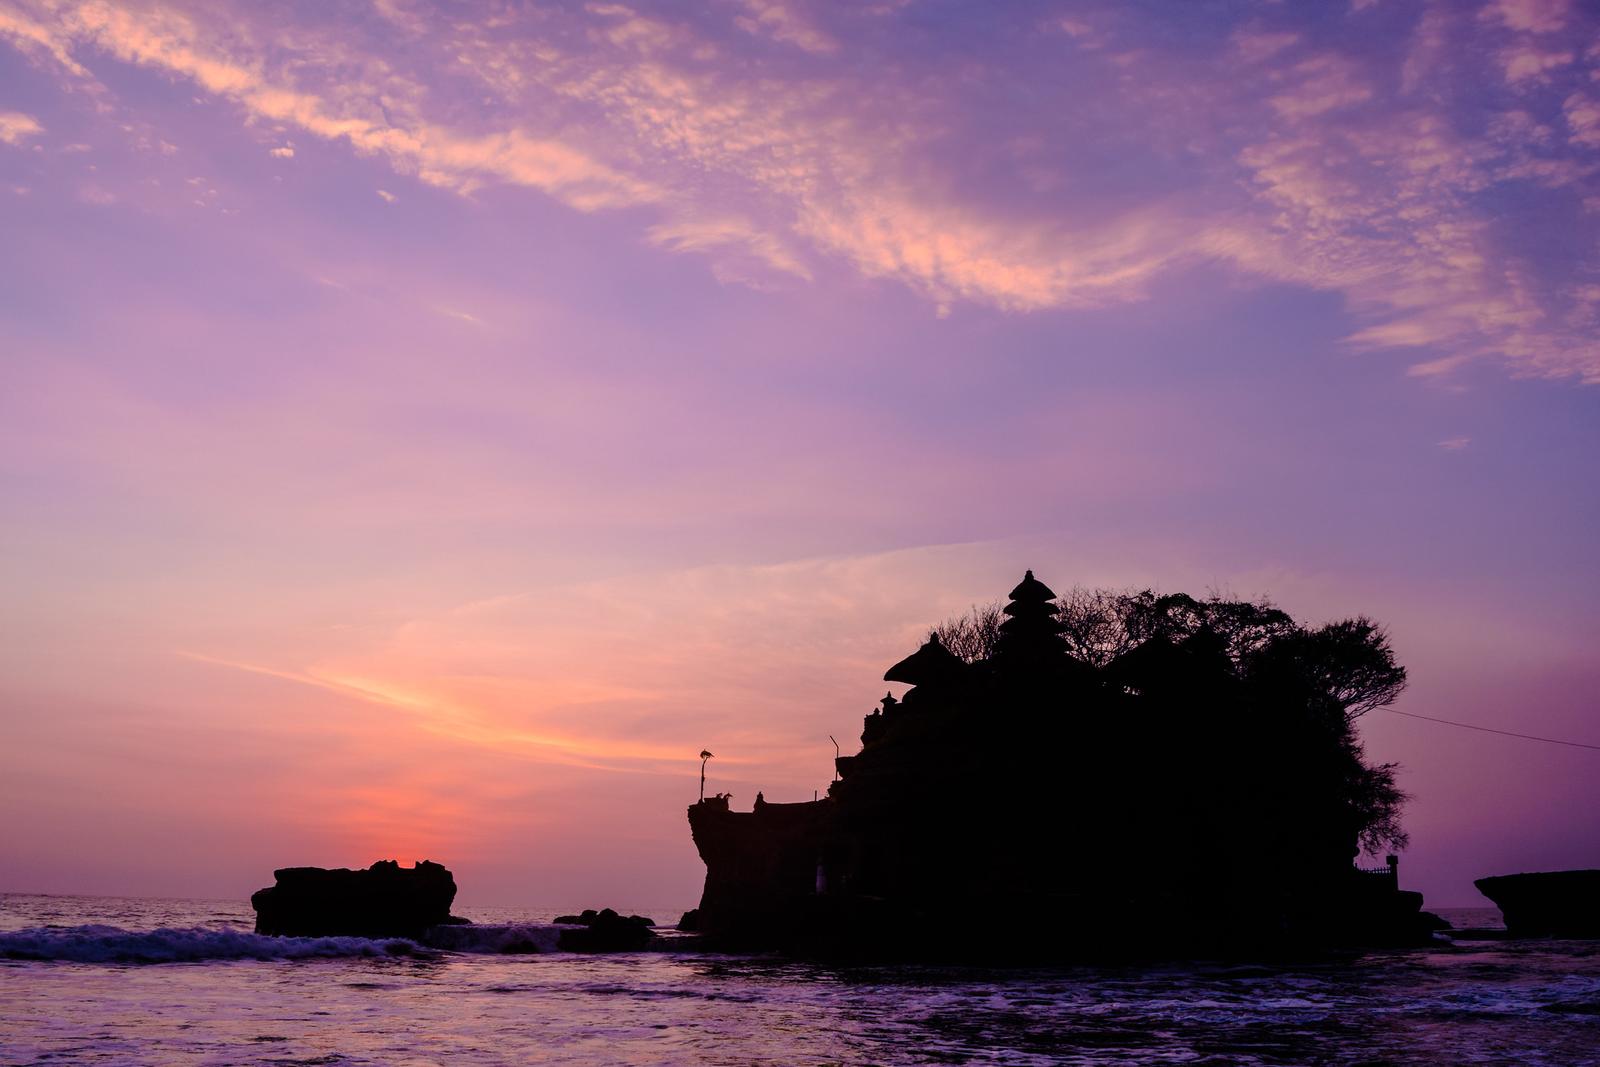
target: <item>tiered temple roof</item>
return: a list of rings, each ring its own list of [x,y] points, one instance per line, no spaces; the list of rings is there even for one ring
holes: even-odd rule
[[[1037,660],[1060,656],[1066,649],[1060,634],[1063,628],[1058,618],[1059,610],[1054,603],[1055,594],[1048,586],[1034,578],[1030,569],[1022,581],[1010,592],[1010,601],[1004,609],[1007,619],[1001,624],[995,655],[1014,660]]]

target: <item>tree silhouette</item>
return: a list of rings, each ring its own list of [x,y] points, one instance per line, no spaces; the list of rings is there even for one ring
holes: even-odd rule
[[[1000,626],[1004,619],[1001,603],[997,601],[983,606],[975,606],[965,613],[948,620],[934,629],[944,647],[968,664],[986,659],[993,655],[1000,636]]]
[[[1157,693],[1170,681],[1181,680],[1187,692],[1174,695],[1176,712],[1203,721],[1172,725],[1166,738],[1184,737],[1191,756],[1205,753],[1214,770],[1271,795],[1307,820],[1347,821],[1361,847],[1369,853],[1406,846],[1400,815],[1408,795],[1397,786],[1395,764],[1368,764],[1352,723],[1361,715],[1394,702],[1406,685],[1406,671],[1396,660],[1385,629],[1366,617],[1355,617],[1308,630],[1266,599],[1250,600],[1076,587],[1056,601],[1062,637],[1071,658],[1106,672],[1124,689],[1144,695]],[[971,609],[935,628],[945,646],[971,664],[992,657],[1004,614],[997,603]],[[1232,688],[1218,688],[1220,677],[1201,685],[1186,673],[1203,649],[1219,655]],[[1252,817],[1241,812],[1236,831],[1250,837]],[[1149,736],[1138,743],[1160,752],[1163,738]],[[1209,716],[1211,731],[1195,737]]]

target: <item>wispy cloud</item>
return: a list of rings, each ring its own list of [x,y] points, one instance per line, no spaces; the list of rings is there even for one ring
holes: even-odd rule
[[[441,306],[435,308],[437,313],[443,316],[480,327],[484,325],[483,321],[478,317],[468,312],[454,308]]]
[[[297,86],[289,75],[275,77],[266,72],[265,56],[247,51],[235,55],[219,26],[202,22],[199,15],[160,5],[134,10],[87,2],[63,4],[48,42],[50,55],[59,57],[84,44],[120,59],[191,79],[199,88],[238,103],[254,118],[286,124],[320,138],[345,141],[359,152],[384,156],[400,170],[430,183],[467,193],[490,180],[540,188],[583,210],[645,202],[655,197],[647,183],[622,175],[567,144],[515,128],[480,134],[465,133],[422,120],[412,112],[406,125],[394,125],[385,107],[369,102],[398,87],[379,83],[344,86],[336,96]],[[301,42],[289,34],[284,42],[291,48]],[[68,68],[77,73],[84,69],[75,63]]]
[[[1482,8],[1480,17],[1486,20],[1499,21],[1509,29],[1543,34],[1559,31],[1566,26],[1572,10],[1571,0],[1492,0]]]
[[[14,146],[21,145],[25,140],[43,132],[43,126],[32,116],[17,111],[0,111],[0,142]]]
[[[0,35],[30,56],[51,60],[69,74],[83,78],[90,78],[89,72],[74,60],[60,30],[46,24],[53,12],[45,12],[39,17],[47,21],[37,21],[12,4],[8,3],[0,7]]]
[[[837,41],[819,30],[797,5],[786,0],[741,0],[747,13],[736,18],[737,25],[751,33],[765,35],[813,53],[832,53],[840,47]]]
[[[1508,198],[1591,229],[1596,219],[1571,195],[1598,167],[1592,16],[1552,0],[1497,0],[1474,11],[1455,5],[1354,5],[1344,17],[1397,46],[1355,51],[1343,37],[1286,9],[1211,28],[1214,42],[1185,47],[1128,12],[1086,11],[1025,42],[989,35],[982,18],[919,37],[921,52],[897,53],[910,9],[822,10],[796,0],[740,0],[703,11],[614,3],[469,21],[397,0],[377,5],[372,18],[311,31],[239,10],[158,1],[137,5],[13,3],[0,32],[80,81],[108,57],[190,80],[203,94],[235,104],[249,123],[344,144],[416,180],[470,196],[494,184],[534,188],[579,211],[637,209],[641,235],[661,247],[709,258],[720,277],[762,286],[776,277],[821,280],[837,265],[907,285],[944,312],[965,301],[1017,311],[1096,307],[1145,299],[1158,279],[1198,265],[1340,293],[1358,322],[1350,340],[1364,346],[1434,349],[1418,361],[1499,359],[1520,373],[1600,380],[1600,358],[1568,295],[1586,269],[1578,256],[1529,267],[1505,221]],[[1558,113],[1569,135],[1565,146],[1539,137]],[[1485,78],[1492,55],[1504,84]],[[758,40],[777,47],[750,62]]]
[[[1600,149],[1600,95],[1586,92],[1576,92],[1566,98],[1563,104],[1564,117],[1569,130],[1569,136],[1572,143],[1587,149]]]
[[[654,761],[683,762],[682,748],[631,744],[606,737],[563,734],[493,723],[491,713],[438,691],[438,681],[404,682],[338,673],[337,669],[313,668],[308,671],[285,670],[186,651],[177,653],[185,659],[292,682],[409,713],[419,728],[460,741],[501,751],[513,749],[536,759],[595,770],[653,769]],[[618,689],[576,691],[566,687],[561,695],[546,693],[546,698],[579,703],[616,696]]]

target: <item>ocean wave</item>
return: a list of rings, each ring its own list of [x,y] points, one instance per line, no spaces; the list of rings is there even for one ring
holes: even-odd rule
[[[438,926],[427,932],[422,942],[431,949],[478,954],[512,954],[545,953],[561,951],[558,944],[561,931],[571,928],[549,924],[511,924],[479,925]]]
[[[374,939],[347,936],[303,937],[263,936],[246,930],[191,927],[139,931],[104,925],[34,928],[0,933],[0,959],[42,961],[151,963],[246,959],[272,960],[285,959],[406,956],[442,952],[481,954],[528,954],[558,952],[561,926],[534,924],[441,926],[430,930],[419,940],[396,938]]]
[[[240,959],[279,959],[411,955],[426,951],[419,943],[404,939],[371,939],[355,937],[272,937],[241,930],[222,930],[192,927],[133,931],[102,924],[70,927],[25,929],[0,933],[0,958],[15,960],[41,960],[87,962],[133,962],[148,963]]]

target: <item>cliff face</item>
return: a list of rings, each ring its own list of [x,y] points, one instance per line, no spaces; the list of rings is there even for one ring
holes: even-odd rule
[[[935,639],[885,674],[914,688],[866,717],[859,754],[838,760],[839,778],[822,801],[733,812],[721,797],[689,808],[690,829],[708,869],[699,922],[712,935],[748,946],[857,947],[870,954],[1059,958],[1116,952],[1176,953],[1299,941],[1405,940],[1427,935],[1415,900],[1353,868],[1362,813],[1340,789],[1365,766],[1340,738],[1346,720],[1319,707],[1288,669],[1249,678],[1208,631],[1185,640],[1151,639],[1099,670],[1068,656],[1057,637],[1049,591],[1030,576],[1013,594],[994,654],[971,664],[954,657]],[[937,928],[942,947],[927,942]]]
[[[764,804],[751,812],[732,812],[724,800],[709,800],[688,808],[693,839],[708,871],[699,911],[701,930],[710,935],[733,941],[783,941],[796,926],[810,899],[818,894],[819,865],[830,839],[835,806],[828,800],[799,804]]]

